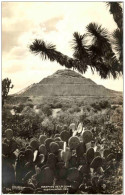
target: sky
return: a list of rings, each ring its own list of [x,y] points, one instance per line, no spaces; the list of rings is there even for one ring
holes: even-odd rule
[[[2,2],[2,79],[7,78],[7,77],[11,79],[14,86],[10,93],[11,94],[18,92],[24,88],[34,83],[40,82],[44,78],[52,74],[56,71],[65,68],[55,62],[50,62],[49,60],[43,61],[39,55],[35,55],[30,52],[28,46],[36,39],[40,39],[45,41],[49,43],[50,42],[56,45],[56,49],[66,55],[72,57],[73,51],[71,48],[72,41],[74,32],[78,32],[83,35],[86,31],[86,26],[91,22],[95,22],[99,24],[108,29],[109,33],[111,33],[115,30],[117,26],[113,19],[113,16],[109,13],[109,9],[104,2]],[[93,75],[90,69],[82,76],[91,79],[98,84],[114,90],[123,91],[123,78],[121,77],[115,80],[111,78],[105,80],[100,78],[96,72]]]

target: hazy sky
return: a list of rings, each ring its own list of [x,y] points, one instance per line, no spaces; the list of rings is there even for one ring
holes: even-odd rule
[[[36,56],[30,53],[28,47],[32,42],[35,38],[44,40],[52,43],[56,45],[58,50],[67,55],[72,56],[73,52],[71,48],[71,44],[74,32],[78,32],[84,34],[86,26],[91,22],[95,22],[107,28],[110,33],[116,28],[116,25],[111,14],[110,15],[109,10],[104,2],[2,2],[2,78],[10,77],[15,87],[11,90],[11,94],[17,92],[31,84],[38,82],[49,75],[50,75],[59,69],[65,69],[55,62],[45,61],[41,60],[40,56]],[[105,87],[116,90],[121,91],[123,90],[123,81],[122,77],[116,80],[112,79],[102,80],[95,72],[94,76],[89,69],[83,76],[90,78],[98,84],[104,85]]]

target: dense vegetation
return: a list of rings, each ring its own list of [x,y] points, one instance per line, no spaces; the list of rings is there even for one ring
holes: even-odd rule
[[[3,116],[2,120],[3,124],[3,145],[2,149],[3,161],[3,192],[6,193],[42,193],[111,193],[122,193],[122,160],[123,132],[122,103],[112,104],[108,101],[102,101],[89,104],[84,104],[84,101],[79,102],[75,101],[73,105],[68,102],[59,102],[54,100],[50,102],[44,102],[38,105],[34,105],[31,103],[15,105],[8,105],[6,104],[3,110]],[[63,186],[65,185],[70,186],[71,187],[56,190],[56,186]],[[45,186],[54,186],[54,190],[50,187],[48,192]],[[38,152],[36,158],[37,159],[33,160],[36,149]],[[64,142],[66,142],[67,146],[64,150]],[[6,168],[9,172],[4,176]],[[14,169],[16,172],[16,179],[14,175]]]

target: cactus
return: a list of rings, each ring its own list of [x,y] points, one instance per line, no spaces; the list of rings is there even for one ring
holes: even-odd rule
[[[18,157],[18,159],[20,155],[25,155],[25,149],[24,151],[20,151]]]
[[[45,160],[45,155],[44,154],[40,154],[38,157],[37,165],[38,164],[43,164]]]
[[[65,179],[67,176],[67,168],[63,166],[63,167],[59,169],[58,173],[58,177],[61,179]]]
[[[25,155],[20,154],[19,157],[20,164],[21,163],[23,163],[24,165],[25,159]]]
[[[71,157],[69,161],[69,167],[77,167],[78,163],[77,161],[77,157],[75,155],[71,156]]]
[[[49,185],[47,186],[52,185],[53,185],[54,175],[53,171],[48,167],[45,167],[41,172],[40,176],[41,175],[40,179],[41,177],[41,185]]]
[[[48,166],[51,168],[55,168],[57,162],[57,158],[56,158],[55,154],[51,153],[49,153],[47,161]]]
[[[38,150],[39,146],[39,142],[35,139],[32,139],[30,143],[30,145],[34,151],[37,150]]]
[[[100,156],[101,158],[101,156],[100,152],[95,152],[94,158],[95,157]]]
[[[61,141],[61,138],[60,137],[56,137],[55,139],[54,137],[54,141]]]
[[[81,164],[78,168],[79,172],[83,174],[87,174],[88,175],[90,171],[90,166],[86,164],[82,165]]]
[[[68,130],[68,126],[65,124],[63,127],[64,130]]]
[[[62,151],[61,152],[61,157],[64,162],[65,162],[65,166],[67,167],[68,166],[68,162],[72,155],[72,154],[69,148],[67,147],[66,146],[66,142],[64,142],[64,147]]]
[[[20,150],[20,152],[23,151],[25,152],[25,149],[23,146]],[[25,148],[27,149],[32,149],[32,147],[28,146]],[[31,148],[29,148],[29,147],[30,147]]]
[[[56,143],[55,142],[51,142],[50,145],[50,152],[56,154],[57,154],[57,153],[59,149],[59,145]]]
[[[9,159],[8,159],[10,164],[13,165],[15,165],[16,157],[17,156],[13,153],[12,152],[10,157],[9,155]]]
[[[77,136],[74,136],[70,137],[70,138],[68,142],[69,148],[72,150],[74,150],[79,146],[80,142],[79,138]]]
[[[92,161],[90,165],[90,167],[95,169],[96,171],[97,168],[102,166],[103,160],[101,157],[97,156],[98,157],[95,157]]]
[[[9,145],[10,143],[10,139],[9,141],[6,137],[3,141],[5,143]]]
[[[47,136],[45,135],[40,135],[39,140],[40,144],[44,144],[44,143],[47,138]]]
[[[69,127],[69,129],[72,129],[74,131],[76,127],[75,123],[71,123]]]
[[[89,148],[86,153],[86,158],[88,163],[90,164],[92,161],[94,157],[94,149],[93,148]]]
[[[61,132],[60,136],[62,140],[62,141],[67,142],[70,137],[70,133],[67,131],[65,130]]]
[[[59,145],[59,149],[63,149],[64,142],[62,141],[54,141]]]
[[[115,155],[112,153],[111,153],[107,156],[106,161],[110,161],[114,159],[115,159]]]
[[[28,148],[25,152],[25,157],[28,163],[29,162],[33,162],[33,151],[29,149]]]
[[[59,133],[60,132],[62,131],[62,126],[58,125],[57,124],[56,129]]]
[[[13,130],[12,129],[8,129],[5,131],[5,135],[8,140],[11,140],[13,137]]]
[[[86,190],[86,185],[83,183],[79,186],[79,190],[83,192],[87,191]]]
[[[77,181],[77,180],[79,177],[79,170],[78,172],[77,168],[70,168],[69,170],[68,168],[67,179],[69,182]]]
[[[44,144],[43,144],[39,146],[39,150],[40,154],[44,154],[45,156],[47,153],[47,152],[46,148]]]
[[[30,171],[34,171],[35,174],[35,166],[33,162],[27,162],[25,165],[26,174]]]
[[[78,158],[82,157],[83,155],[86,151],[86,146],[84,142],[80,141],[80,143],[76,149],[76,154]]]
[[[33,171],[29,171],[25,176],[23,179],[23,183],[24,182],[28,181],[28,178],[29,180],[34,173]]]
[[[109,149],[105,149],[103,153],[103,157],[106,158],[108,158],[106,157],[110,154],[110,150]]]
[[[84,130],[83,137],[83,141],[85,144],[91,141],[92,139],[92,135],[91,131],[87,130],[85,132]]]
[[[48,152],[50,152],[50,143],[54,141],[53,140],[52,138],[47,138],[45,141],[45,145]]]
[[[58,151],[57,158],[58,162],[62,161],[62,159],[61,155],[62,149],[59,149]]]
[[[9,146],[9,147],[12,153],[13,152],[18,148],[17,142],[13,139],[11,139]]]
[[[9,154],[10,152],[9,146],[5,143],[3,143],[2,146],[2,154],[6,155],[5,156]]]
[[[54,138],[60,137],[60,134],[56,134],[55,133]]]
[[[56,167],[58,169],[62,169],[60,168],[64,167],[65,163],[63,162],[57,162]]]
[[[34,184],[30,182],[30,183],[27,184],[27,187],[31,187],[31,188],[35,189],[35,185]]]
[[[95,186],[93,187],[97,186],[99,178],[100,177],[94,176],[91,181],[93,186]]]

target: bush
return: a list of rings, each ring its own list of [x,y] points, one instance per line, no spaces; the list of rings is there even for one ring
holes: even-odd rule
[[[101,101],[99,104],[102,109],[109,108],[111,107],[110,103],[107,101]]]
[[[17,113],[21,113],[25,106],[24,104],[19,104],[18,106],[14,106],[13,108],[16,114]]]
[[[54,125],[50,119],[46,118],[45,118],[41,124],[41,127],[46,131],[50,130],[51,131],[55,130],[54,129]]]
[[[77,113],[81,111],[81,109],[77,106],[76,105],[74,106],[73,107],[68,109],[69,113],[73,114],[74,113],[76,112]]]
[[[51,103],[50,105],[52,109],[61,108],[63,107],[62,103],[58,102],[54,103]]]
[[[103,101],[99,102],[93,103],[91,105],[94,109],[99,111],[103,109],[110,108],[111,106],[109,102],[107,101]]]
[[[34,106],[32,103],[28,103],[25,105],[31,108],[35,107]]]
[[[50,106],[48,105],[43,105],[42,110],[44,114],[48,116],[52,115],[52,110]]]

